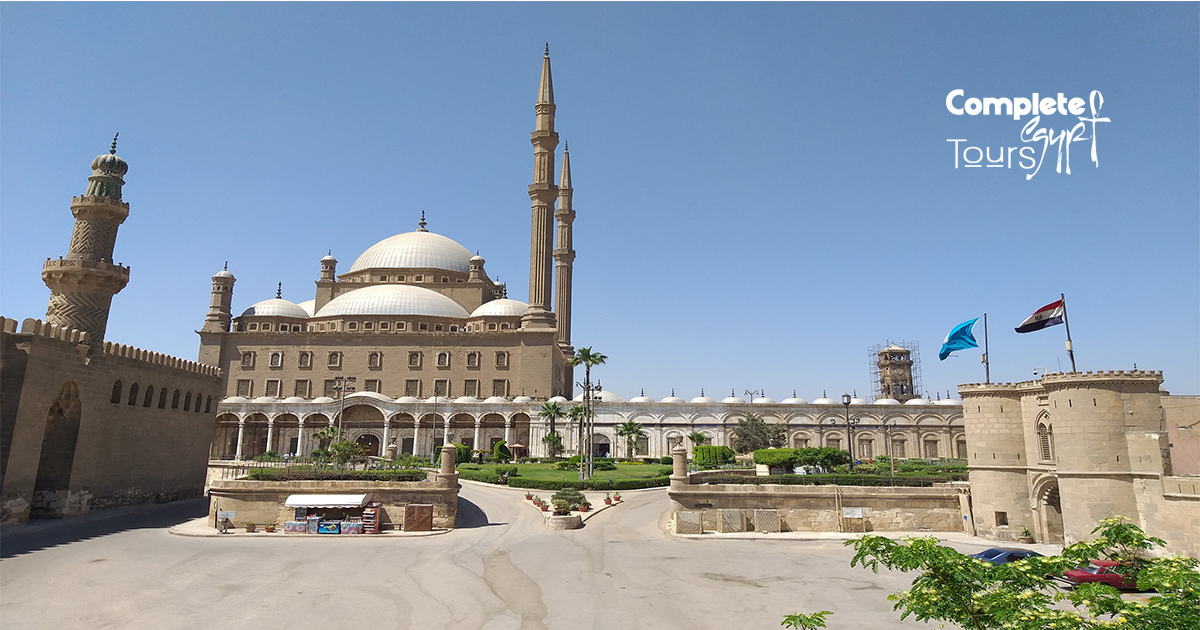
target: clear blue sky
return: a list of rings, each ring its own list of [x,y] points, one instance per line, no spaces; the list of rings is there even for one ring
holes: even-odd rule
[[[989,313],[993,381],[1028,380],[1034,367],[1069,368],[1062,326],[1022,336],[1011,329],[1065,291],[1080,369],[1162,369],[1172,393],[1200,394],[1200,9],[1197,4],[632,4],[4,3],[0,10],[0,309],[7,318],[44,317],[48,291],[39,278],[43,259],[66,254],[71,230],[70,197],[84,192],[89,163],[120,130],[131,215],[120,231],[115,258],[133,268],[129,286],[114,299],[108,339],[195,359],[212,276],[226,260],[236,277],[235,311],[273,295],[277,281],[294,302],[312,298],[321,256],[331,249],[344,269],[371,243],[413,228],[423,209],[431,228],[484,255],[489,273],[507,282],[512,297],[526,300],[534,103],[543,43],[551,42],[560,137],[570,143],[576,191],[575,343],[607,353],[600,381],[621,395],[719,395],[761,389],[774,398],[870,391],[867,346],[905,338],[921,343],[925,391],[942,392],[984,378],[978,350],[939,363],[942,336],[962,320]],[[943,102],[956,87],[977,98],[1104,94],[1095,167],[1086,142],[1072,144],[1071,175],[1054,173],[1054,148],[1032,181],[1022,169],[954,169],[952,137],[980,147],[1016,147],[1025,118],[951,115]],[[1043,116],[1042,127],[1061,129],[1072,116]]]

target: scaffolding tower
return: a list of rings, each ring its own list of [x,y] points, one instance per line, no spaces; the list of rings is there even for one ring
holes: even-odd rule
[[[894,346],[905,351],[911,361],[911,366],[904,366],[911,381],[911,391],[905,394],[891,393],[886,396],[897,400],[902,403],[909,399],[921,397],[921,376],[919,346],[917,342],[889,340],[886,344],[873,345],[868,348],[868,358],[871,375],[872,393],[872,402],[880,398],[884,387],[894,380],[890,375],[884,373],[882,368],[893,369],[886,365],[887,361],[883,359],[884,351]],[[900,381],[907,380],[901,375]]]

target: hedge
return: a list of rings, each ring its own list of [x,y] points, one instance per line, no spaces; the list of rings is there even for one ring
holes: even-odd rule
[[[734,461],[736,455],[733,449],[727,446],[719,445],[698,445],[693,448],[694,461],[699,465],[710,464],[718,464]]]
[[[649,478],[618,480],[610,482],[605,480],[565,481],[555,480],[534,479],[519,477],[508,479],[508,485],[512,487],[545,490],[575,489],[582,490],[626,490],[668,486],[671,478],[664,476]]]
[[[310,480],[333,481],[343,480],[348,481],[424,481],[428,478],[424,470],[346,470],[302,468],[261,468],[248,471],[248,479],[256,481],[305,481]]]
[[[459,468],[457,471],[460,479],[468,480],[493,484],[499,484],[501,480],[500,474],[491,473],[480,470],[475,470],[463,468]]]
[[[704,479],[706,484],[718,484],[762,485],[767,484],[790,485],[832,485],[855,486],[886,486],[929,487],[937,483],[952,481],[966,481],[967,475],[915,476],[899,476],[895,477],[866,475],[850,475],[780,475],[758,476],[716,475]]]

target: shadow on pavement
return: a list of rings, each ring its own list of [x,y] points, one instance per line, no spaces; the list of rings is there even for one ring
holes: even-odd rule
[[[57,520],[32,520],[27,524],[0,531],[0,558],[5,559],[31,552],[116,533],[137,529],[164,529],[187,521],[206,516],[209,504],[205,497],[163,504],[150,504],[100,511],[76,518]]]
[[[458,529],[475,528],[500,525],[504,525],[507,523],[489,523],[487,515],[479,506],[459,496],[457,504],[457,514],[455,528]]]

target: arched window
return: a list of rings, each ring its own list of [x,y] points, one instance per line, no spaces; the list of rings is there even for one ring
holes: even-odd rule
[[[111,403],[120,404],[123,386],[120,380],[118,380],[114,383],[112,392]]]
[[[165,409],[166,405],[168,392],[166,387],[163,387],[160,391],[158,406],[159,409]]]
[[[129,392],[128,403],[126,403],[130,406],[136,406],[138,399],[139,387],[137,383],[131,385]]]
[[[180,390],[175,390],[172,397],[171,406],[172,409],[176,409],[179,407],[180,397]]]
[[[1052,428],[1051,424],[1044,422],[1039,422],[1038,427],[1038,431],[1042,461],[1054,461],[1054,449]]]
[[[204,413],[211,413],[211,406],[212,398],[210,394],[206,399]]]
[[[450,353],[444,351],[442,352],[438,352],[436,356],[436,363],[438,367],[450,367]]]
[[[147,387],[146,391],[144,396],[143,407],[148,408],[152,406],[153,400],[154,388],[152,385]]]
[[[472,351],[467,353],[466,359],[466,363],[467,367],[479,367],[480,363],[480,353],[476,351]]]
[[[382,352],[370,352],[368,355],[368,368],[377,368],[381,367],[382,361]]]
[[[189,411],[191,407],[192,393],[188,391],[185,396],[184,400],[183,411]]]

